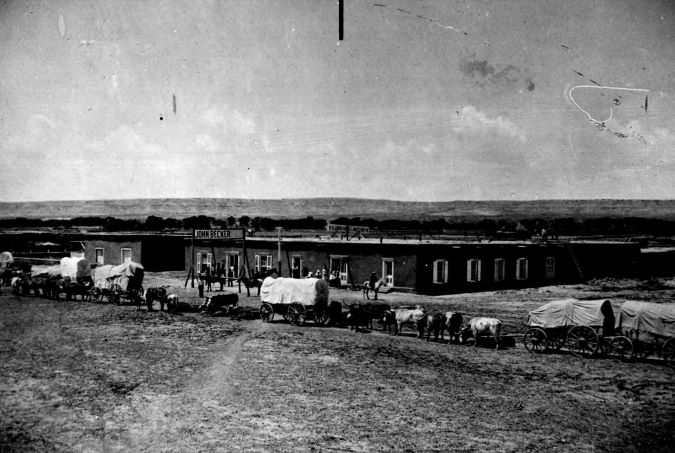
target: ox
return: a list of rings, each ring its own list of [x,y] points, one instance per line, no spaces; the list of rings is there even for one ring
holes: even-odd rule
[[[213,315],[217,312],[223,310],[225,314],[233,314],[238,306],[238,295],[233,293],[231,294],[220,294],[207,297],[204,303],[199,307],[202,313]]]
[[[403,325],[408,324],[413,325],[418,333],[417,338],[423,338],[424,331],[427,320],[426,310],[422,306],[418,306],[414,309],[404,308],[389,310],[385,315],[385,322],[388,326],[393,321],[395,329],[395,335],[400,335]]]
[[[65,301],[76,300],[78,295],[79,295],[82,301],[88,300],[90,296],[90,291],[93,286],[93,280],[86,280],[78,281],[67,277],[60,281],[55,293],[55,299],[59,301],[61,293],[65,294]]]
[[[354,330],[358,331],[360,326],[366,329],[372,328],[372,321],[369,316],[369,314],[364,307],[358,304],[352,304],[349,308],[348,312],[346,316],[346,324],[350,326],[350,330]]]
[[[180,311],[178,294],[171,293],[166,297],[167,311],[169,313],[177,313]]]
[[[443,333],[444,333],[446,317],[444,313],[437,312],[427,315],[426,322],[427,333],[426,336],[426,341],[429,341],[431,333],[433,332],[435,341],[438,341],[439,335],[439,331],[441,340],[443,340]]]
[[[23,281],[22,277],[18,276],[11,277],[11,281],[10,286],[12,287],[14,295],[19,295],[21,291],[22,285],[22,281]]]
[[[356,304],[351,305],[347,314],[347,324],[351,327],[357,328],[361,326],[368,329],[373,330],[373,321],[375,320],[382,321],[386,313],[392,309],[388,304],[366,304],[364,305]]]
[[[154,300],[158,300],[160,303],[160,311],[164,311],[164,305],[168,304],[167,299],[167,291],[165,287],[152,287],[145,289],[142,298],[138,298],[137,302],[138,302],[137,310],[140,310],[141,302],[145,301],[148,311],[153,311],[153,304]],[[167,311],[169,311],[169,307],[167,307]]]
[[[480,317],[480,318],[471,318],[469,325],[465,330],[470,330],[475,340],[474,346],[477,346],[479,337],[484,336],[489,336],[494,338],[495,342],[495,349],[499,349],[499,338],[501,331],[502,324],[500,320],[495,318],[490,318]]]
[[[339,326],[343,325],[342,306],[341,302],[335,301],[331,301],[328,305],[327,310],[329,318],[328,319],[328,325],[335,326]]]
[[[454,341],[461,344],[462,343],[461,328],[463,322],[463,318],[461,313],[457,312],[445,312],[445,327],[448,331],[449,339],[449,343]],[[441,340],[443,337],[443,331],[441,331]]]

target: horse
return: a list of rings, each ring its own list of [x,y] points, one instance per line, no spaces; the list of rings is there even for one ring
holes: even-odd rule
[[[243,283],[246,288],[247,292],[247,296],[250,297],[250,290],[252,287],[256,287],[258,291],[258,296],[260,296],[260,291],[263,281],[269,274],[265,272],[255,272],[250,279],[244,275],[239,276],[239,284]]]
[[[369,280],[364,282],[362,286],[363,292],[363,298],[370,299],[369,294],[370,291],[374,291],[374,300],[377,300],[377,296],[380,289],[385,283],[383,279],[380,279],[371,287]]]

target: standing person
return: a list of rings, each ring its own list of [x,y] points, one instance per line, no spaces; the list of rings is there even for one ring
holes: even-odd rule
[[[227,274],[228,280],[228,287],[233,287],[234,271],[233,265],[232,267],[231,265]]]
[[[327,280],[328,278],[328,274],[327,267],[324,265],[321,271],[321,277],[323,280]]]
[[[210,266],[206,266],[205,274],[206,284],[207,285],[206,289],[207,293],[212,291],[211,282],[212,284],[212,275],[211,268]]]
[[[204,296],[204,283],[203,276],[200,272],[198,275],[198,288],[199,298],[203,298]]]
[[[219,264],[218,269],[218,279],[220,286],[220,291],[223,291],[224,282],[225,278],[225,267]]]
[[[374,293],[374,300],[377,300],[377,298],[379,286],[377,285],[378,281],[377,276],[375,272],[372,272],[369,281],[370,288]]]

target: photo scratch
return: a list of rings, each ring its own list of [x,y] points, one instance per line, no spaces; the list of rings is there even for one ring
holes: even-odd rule
[[[400,8],[396,8],[396,10],[402,13],[413,16],[417,17],[419,19],[430,23],[445,29],[451,30],[464,35],[468,37],[468,32],[460,30],[450,25],[444,24],[434,19],[418,14],[414,14],[413,12]],[[383,8],[387,6],[386,4],[373,3],[373,6],[381,7]]]

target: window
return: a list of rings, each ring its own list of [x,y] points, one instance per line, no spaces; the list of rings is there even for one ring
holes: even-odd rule
[[[121,248],[121,263],[127,263],[132,261],[132,252],[130,248]]]
[[[447,260],[434,260],[433,277],[433,283],[447,283],[448,279],[448,264]]]
[[[104,263],[104,249],[102,248],[95,248],[95,263],[98,265],[103,265]]]
[[[269,271],[272,267],[272,255],[255,255],[255,271],[258,272]]]
[[[505,260],[500,258],[496,258],[494,262],[494,280],[495,282],[504,281],[505,279]]]
[[[394,287],[394,263],[393,259],[383,259],[382,264],[382,277],[385,283],[389,287]]]
[[[481,260],[475,259],[467,260],[467,282],[479,282],[481,279]]]
[[[546,278],[549,279],[554,279],[555,277],[555,257],[546,257],[546,262],[545,266]]]
[[[528,260],[525,258],[519,258],[516,262],[516,279],[519,280],[524,280],[528,278]]]

